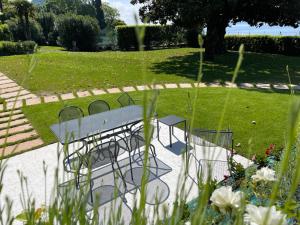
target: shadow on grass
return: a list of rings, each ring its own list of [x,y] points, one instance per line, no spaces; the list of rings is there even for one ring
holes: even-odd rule
[[[300,57],[292,57],[279,55],[252,53],[246,53],[244,61],[239,75],[237,79],[238,83],[244,82],[259,83],[290,83],[286,71],[286,65],[289,65],[292,83],[300,83]],[[167,74],[181,76],[195,80],[197,79],[199,63],[199,53],[192,53],[182,56],[172,56],[165,61],[153,64],[151,68],[154,73],[159,74]],[[214,61],[205,61],[203,67],[204,76],[202,82],[212,82],[217,81],[223,83],[227,81],[231,81],[234,68],[238,58],[238,53],[234,52],[229,52],[225,54],[217,56]]]

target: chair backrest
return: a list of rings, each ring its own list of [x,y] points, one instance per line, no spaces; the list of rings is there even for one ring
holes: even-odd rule
[[[128,93],[124,92],[117,100],[120,104],[123,107],[131,105],[135,105],[135,102],[134,101]]]
[[[68,106],[64,108],[59,112],[59,122],[63,122],[67,121],[84,117],[84,113],[83,112],[79,107],[75,106]]]
[[[89,115],[91,115],[103,112],[108,111],[110,110],[110,106],[109,105],[106,101],[102,100],[97,100],[89,104],[88,109]]]
[[[192,139],[195,144],[202,146],[210,147],[219,146],[226,149],[232,150],[233,148],[233,132],[229,130],[219,130],[221,131],[214,130],[194,129],[192,133],[193,134]]]

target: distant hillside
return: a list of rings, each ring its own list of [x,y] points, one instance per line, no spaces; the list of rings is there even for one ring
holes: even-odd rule
[[[32,3],[36,5],[41,5],[46,1],[44,0],[32,0]]]

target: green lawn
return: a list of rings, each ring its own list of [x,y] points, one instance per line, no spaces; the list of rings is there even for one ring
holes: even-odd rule
[[[249,148],[249,140],[252,139],[253,151],[257,153],[264,153],[265,149],[273,142],[278,146],[282,146],[284,144],[290,98],[289,94],[271,93],[267,93],[255,91],[237,89],[215,88],[200,88],[200,96],[197,102],[196,121],[196,127],[212,129],[217,128],[218,123],[224,103],[226,92],[232,91],[225,117],[224,128],[230,127],[234,131],[235,143],[241,143],[241,147],[237,148],[238,152],[246,156]],[[97,98],[107,100],[113,108],[119,107],[116,101],[118,94],[95,97],[90,97],[63,102],[37,105],[23,108],[25,114],[46,143],[50,143],[55,142],[55,138],[48,127],[57,122],[57,116],[60,109],[66,105],[76,105],[82,107],[87,114],[87,105],[93,100]],[[158,113],[160,117],[170,114],[175,114],[181,116],[187,116],[188,100],[188,92],[193,93],[192,90],[177,89],[175,90],[165,90],[161,91],[158,101]],[[136,98],[142,98],[142,92],[136,92],[131,94]],[[257,125],[252,125],[251,121],[256,121]]]
[[[42,47],[36,55],[37,60],[37,64],[31,76],[26,75],[28,70],[29,56],[23,55],[0,57],[0,71],[6,74],[28,89],[39,94],[62,92],[68,92],[83,89],[119,87],[149,83],[154,80],[159,83],[180,82],[194,82],[198,72],[198,66],[199,58],[198,49],[186,48],[149,51],[144,53],[138,52],[125,52],[111,51],[92,53],[63,51],[60,47]],[[289,65],[293,83],[300,83],[300,57],[291,57],[278,55],[247,53],[245,59],[240,75],[237,82],[264,82],[277,83],[279,82],[288,83],[288,78],[285,71],[286,65]],[[232,72],[237,60],[237,53],[231,52],[216,58],[214,62],[205,62],[204,69],[204,81],[226,81],[231,80]]]

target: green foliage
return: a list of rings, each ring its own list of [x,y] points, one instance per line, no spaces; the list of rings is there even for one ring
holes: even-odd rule
[[[282,54],[287,55],[300,55],[300,37],[277,36],[267,36],[257,35],[249,36],[233,35],[225,36],[226,45],[228,50],[237,50],[241,44],[245,44],[245,50],[248,51],[262,53]]]
[[[13,18],[11,19],[7,21],[7,25],[9,26],[9,29],[12,34],[14,42],[15,41],[22,41],[27,40],[25,35],[23,25],[18,18]],[[40,24],[38,23],[34,20],[30,19],[29,22],[29,27],[31,35],[31,40],[36,42],[39,43],[43,43],[44,38]]]
[[[183,34],[184,30],[180,28],[173,26],[146,25],[144,41],[145,48],[147,50],[159,47],[172,46],[176,46],[184,42]],[[118,38],[118,44],[120,49],[125,50],[132,50],[130,49],[138,50],[138,42],[136,36],[136,26],[117,26]]]
[[[55,14],[47,12],[42,12],[38,14],[36,19],[40,25],[42,29],[43,35],[47,44],[55,45],[56,44],[57,34],[56,36],[55,26],[54,21],[55,23]]]
[[[36,43],[32,41],[17,42],[3,41],[4,42],[0,42],[0,55],[13,55],[22,54],[33,53],[36,45]]]
[[[0,24],[0,41],[8,41],[12,40],[12,33],[11,33],[7,24]]]
[[[57,28],[59,36],[59,39],[62,45],[69,50],[75,50],[77,49],[83,51],[89,51],[96,50],[97,38],[99,34],[99,27],[96,19],[92,18],[88,16],[81,16],[69,14],[66,14],[57,19]]]

